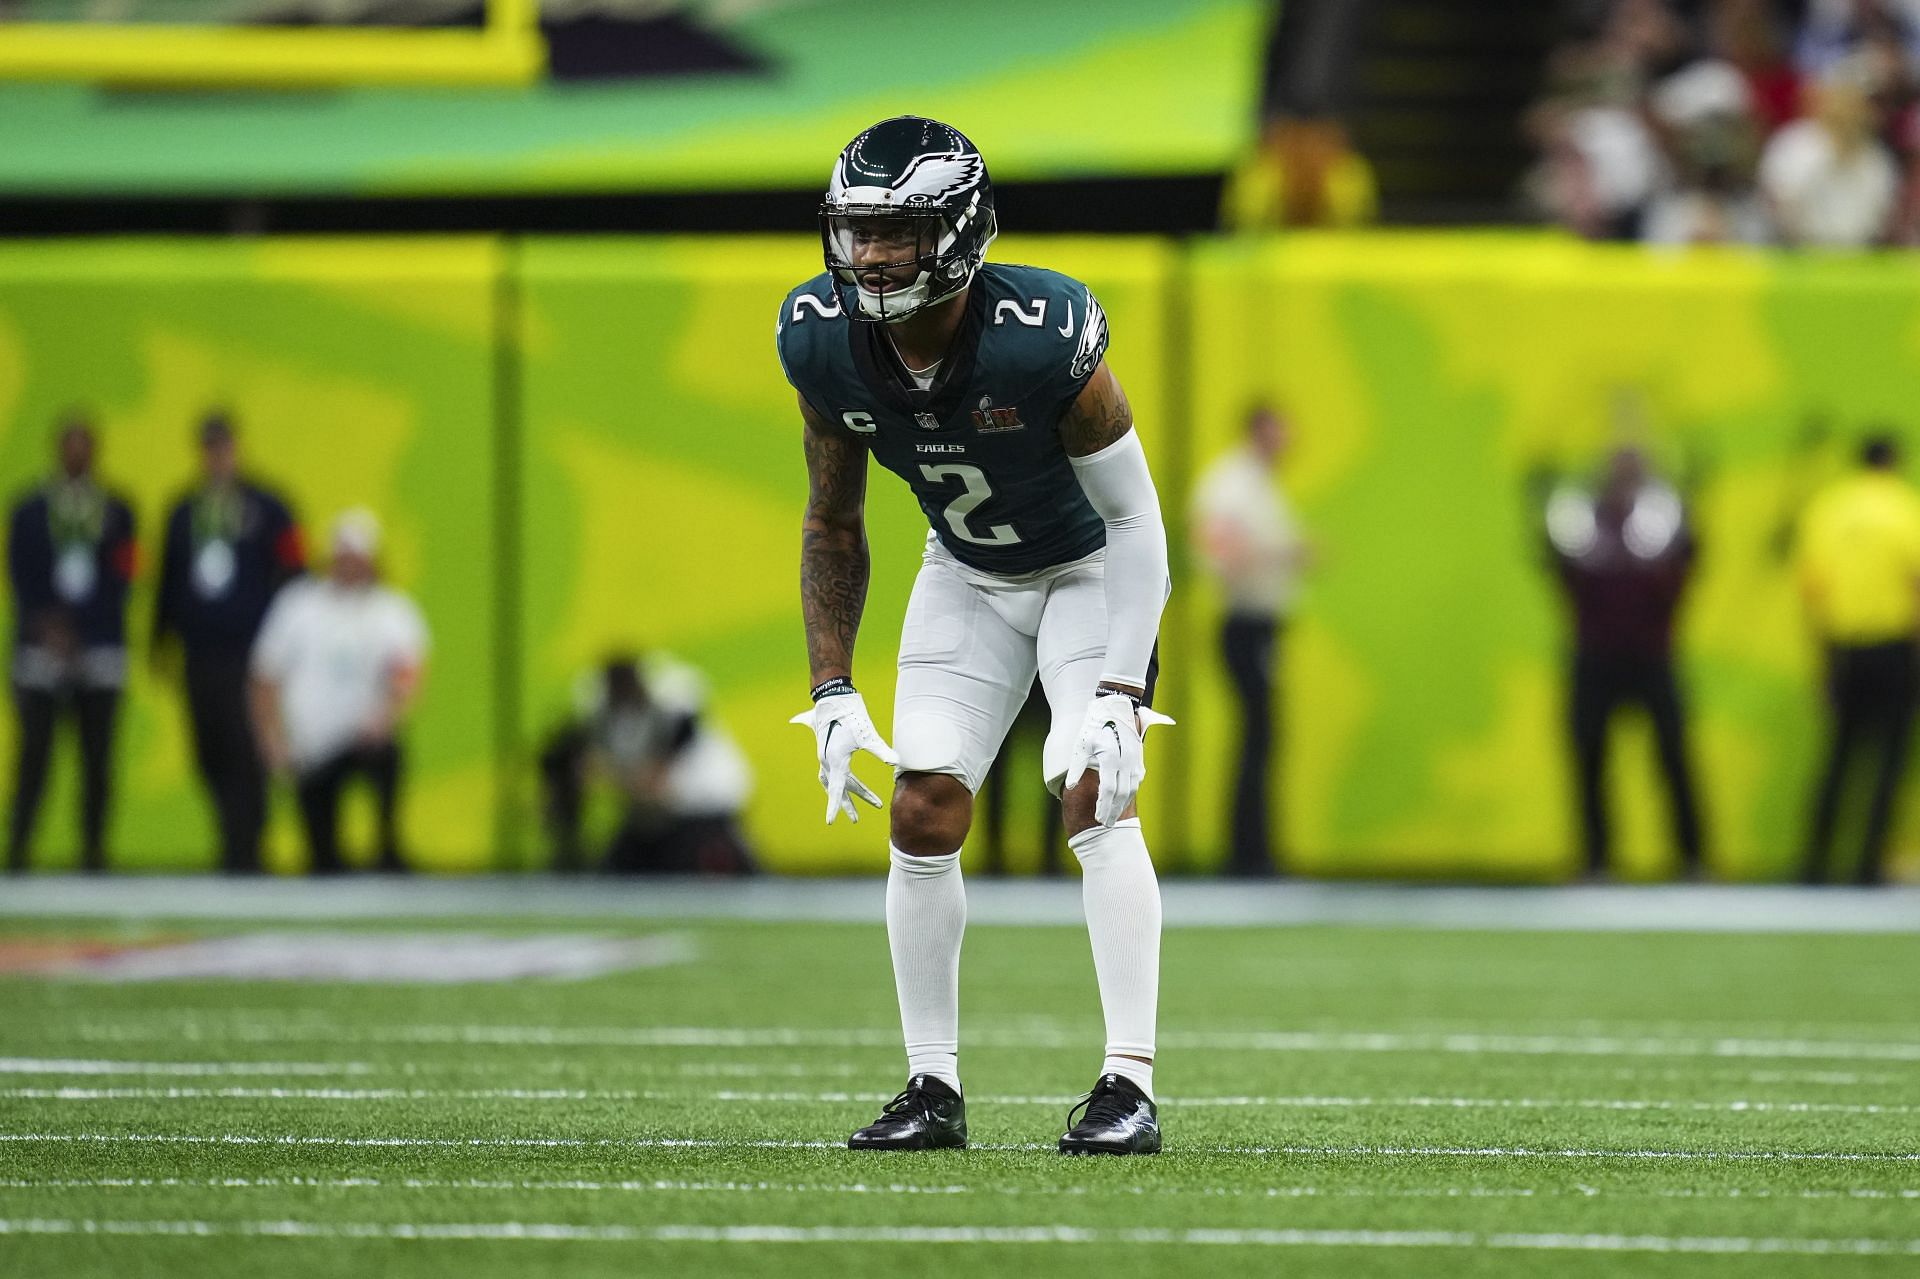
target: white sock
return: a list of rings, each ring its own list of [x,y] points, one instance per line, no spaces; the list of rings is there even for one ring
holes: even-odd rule
[[[913,857],[891,847],[886,896],[886,919],[910,1076],[932,1074],[958,1091],[958,969],[967,910],[958,851],[940,857]]]
[[[1125,819],[1110,828],[1096,826],[1071,837],[1067,842],[1083,867],[1083,900],[1105,1020],[1107,1039],[1103,1072],[1125,1076],[1152,1098],[1152,1061],[1154,1057],[1162,912],[1156,875],[1137,819]]]
[[[1101,1075],[1118,1075],[1135,1083],[1149,1100],[1154,1100],[1152,1063],[1131,1057],[1109,1053],[1103,1061]]]

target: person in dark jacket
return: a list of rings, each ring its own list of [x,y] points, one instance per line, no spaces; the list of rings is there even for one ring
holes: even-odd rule
[[[64,420],[57,435],[58,466],[52,479],[19,500],[10,513],[7,543],[8,578],[16,621],[11,680],[20,727],[6,862],[11,872],[25,871],[48,772],[56,726],[63,716],[75,720],[82,749],[81,866],[92,873],[106,869],[105,835],[111,802],[111,760],[115,721],[126,674],[125,607],[137,560],[134,517],[126,500],[100,486],[93,475],[97,440],[89,419],[75,413]]]
[[[165,665],[175,644],[183,651],[186,701],[198,769],[213,805],[219,833],[221,870],[235,874],[258,873],[266,808],[266,770],[253,734],[247,696],[250,653],[269,604],[280,587],[306,567],[300,530],[287,504],[275,493],[242,476],[234,426],[225,412],[207,414],[199,430],[204,479],[173,507],[166,526],[154,632],[155,665]]]
[[[1676,613],[1693,565],[1696,546],[1680,494],[1651,474],[1642,453],[1624,447],[1613,454],[1597,496],[1568,485],[1556,490],[1547,504],[1546,521],[1553,559],[1571,607],[1575,634],[1571,676],[1570,727],[1578,780],[1586,869],[1595,877],[1607,871],[1612,838],[1604,782],[1610,723],[1617,710],[1639,705],[1652,719],[1661,769],[1669,795],[1674,839],[1684,872],[1691,878],[1701,874],[1701,826],[1687,749],[1683,705],[1672,652]]]

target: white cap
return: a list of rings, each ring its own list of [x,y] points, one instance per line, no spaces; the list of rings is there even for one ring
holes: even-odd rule
[[[1719,116],[1748,116],[1752,109],[1752,95],[1746,80],[1732,64],[1721,60],[1702,59],[1667,77],[1654,88],[1650,99],[1654,113],[1670,127],[1685,128]]]
[[[377,517],[367,508],[352,508],[339,515],[331,526],[330,543],[334,555],[349,554],[371,559],[378,551],[381,538],[381,528]]]

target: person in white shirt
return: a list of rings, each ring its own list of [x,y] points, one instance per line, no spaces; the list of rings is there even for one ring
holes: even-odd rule
[[[1240,705],[1240,744],[1232,802],[1230,874],[1259,876],[1275,874],[1279,864],[1271,844],[1270,783],[1275,741],[1274,685],[1281,632],[1295,599],[1308,552],[1286,499],[1274,477],[1290,442],[1291,428],[1285,416],[1263,405],[1249,412],[1246,442],[1213,462],[1195,490],[1191,508],[1197,555],[1221,584],[1228,607],[1221,638],[1224,659]]]
[[[342,788],[357,775],[371,783],[378,799],[378,868],[387,871],[404,871],[398,836],[402,756],[398,731],[417,695],[428,643],[426,624],[412,600],[378,580],[379,525],[370,511],[351,510],[338,518],[330,535],[332,558],[327,576],[302,578],[282,589],[267,614],[251,660],[251,705],[263,757],[276,773],[291,774],[295,782],[315,875],[345,870],[337,839],[337,817]]]
[[[1760,163],[1760,184],[1786,243],[1862,249],[1881,242],[1889,232],[1899,194],[1900,174],[1892,157],[1875,134],[1875,114],[1870,95],[1869,72],[1860,64],[1848,62],[1833,66],[1808,92],[1809,117],[1782,127],[1769,142]]]

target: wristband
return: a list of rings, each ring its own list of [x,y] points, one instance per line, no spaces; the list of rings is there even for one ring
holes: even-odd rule
[[[810,692],[811,700],[817,702],[826,697],[852,693],[856,691],[849,677],[842,676],[829,679],[813,687]]]
[[[1130,690],[1104,683],[1096,685],[1096,696],[1118,695],[1127,698],[1137,712],[1143,705],[1143,699]]]

